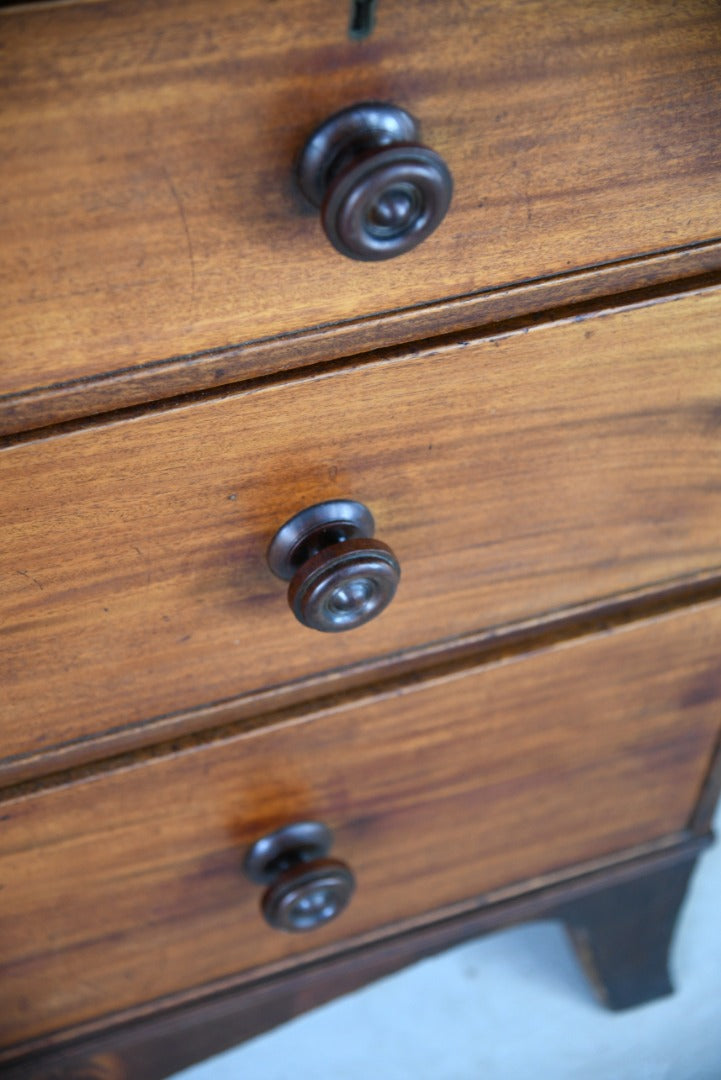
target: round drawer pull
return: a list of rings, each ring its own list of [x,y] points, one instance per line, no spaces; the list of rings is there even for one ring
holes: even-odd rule
[[[290,932],[301,932],[319,928],[339,915],[347,906],[355,887],[354,875],[342,861],[326,857],[333,843],[333,834],[320,822],[298,822],[282,828],[257,840],[248,851],[244,861],[244,872],[254,883],[268,885],[261,902],[261,908],[265,919],[271,927]]]
[[[452,177],[443,159],[434,151],[420,144],[418,123],[401,107],[380,103],[363,103],[346,109],[330,117],[311,136],[300,157],[298,168],[299,186],[308,200],[321,210],[322,223],[329,240],[338,251],[351,258],[366,261],[384,260],[405,253],[424,240],[442,221],[450,203],[453,187]]]
[[[337,632],[356,628],[368,622],[386,608],[394,596],[400,577],[400,566],[391,549],[385,544],[373,538],[374,522],[372,514],[363,504],[350,500],[330,500],[305,509],[286,522],[276,534],[268,550],[268,564],[275,575],[289,582],[288,602],[297,619],[305,626],[324,632]]]

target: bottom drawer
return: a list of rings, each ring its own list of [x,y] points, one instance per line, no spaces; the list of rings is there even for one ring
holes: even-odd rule
[[[219,978],[281,966],[408,919],[429,918],[433,911],[458,902],[474,903],[493,890],[644,844],[684,829],[706,774],[719,726],[721,603],[647,621],[329,707],[271,728],[241,733],[0,802],[0,1033],[4,1047]],[[259,889],[243,877],[242,860],[249,843],[268,831],[300,818],[324,820],[336,833],[334,854],[351,864],[358,890],[341,918],[310,934],[288,935],[268,928],[259,916]]]

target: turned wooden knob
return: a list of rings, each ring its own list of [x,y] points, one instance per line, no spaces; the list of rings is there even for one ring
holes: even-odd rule
[[[298,822],[286,826],[257,840],[248,851],[244,861],[244,871],[253,882],[269,886],[261,899],[261,910],[266,921],[271,927],[289,932],[303,932],[319,928],[338,916],[347,906],[355,887],[354,875],[342,861],[326,857],[334,841],[331,831],[320,822]]]
[[[298,178],[300,187],[307,199],[320,210],[324,231],[335,248],[350,258],[366,261],[384,260],[407,252],[423,241],[440,224],[449,206],[453,188],[452,177],[443,159],[434,151],[419,143],[419,129],[415,120],[404,109],[384,103],[363,103],[341,111],[324,122],[309,139],[299,159]]]
[[[339,632],[362,626],[382,612],[393,598],[400,578],[400,565],[389,546],[373,538],[374,522],[371,512],[363,504],[350,500],[331,500],[305,509],[285,523],[272,540],[267,555],[270,568],[281,579],[289,581],[288,602],[297,619],[304,625],[323,632]]]

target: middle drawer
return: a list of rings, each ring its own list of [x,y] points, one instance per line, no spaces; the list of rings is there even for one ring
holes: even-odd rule
[[[0,487],[5,505],[0,537],[5,586],[2,600],[4,713],[3,750],[6,762],[182,710],[268,688],[572,604],[717,566],[721,541],[721,444],[717,436],[721,375],[721,293],[713,292],[578,321],[556,323],[471,344],[438,347],[188,405],[16,445],[0,453]],[[403,568],[399,594],[384,615],[361,629],[338,635],[319,634],[294,622],[282,586],[266,566],[265,551],[275,530],[302,507],[337,496],[359,499],[374,511],[378,537],[393,547]]]

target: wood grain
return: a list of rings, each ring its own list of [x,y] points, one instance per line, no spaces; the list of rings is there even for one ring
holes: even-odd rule
[[[241,696],[110,729],[87,740],[74,740],[3,760],[0,766],[1,787],[30,789],[62,774],[65,779],[82,776],[89,767],[113,769],[159,752],[159,746],[172,740],[177,747],[190,745],[210,731],[246,730],[293,721],[311,706],[350,705],[370,693],[386,692],[410,676],[416,679],[441,676],[452,669],[470,668],[578,638],[716,599],[721,595],[721,572],[680,577],[662,586],[654,584],[518,621],[419,646],[288,683],[248,693]],[[721,786],[721,740],[717,764],[711,767],[697,811],[699,831],[708,830]]]
[[[32,754],[63,745],[88,739],[148,720],[291,683],[424,645],[717,567],[721,548],[721,442],[718,437],[721,396],[721,293],[714,292],[596,318],[542,326],[474,344],[407,352],[386,360],[16,446],[0,452],[2,605],[3,757]],[[394,603],[378,620],[349,634],[322,635],[296,624],[287,607],[284,586],[268,571],[264,553],[276,528],[303,507],[333,496],[360,499],[375,513],[378,538],[390,544],[402,563],[402,582]]]
[[[364,353],[370,353],[392,345],[464,331],[494,333],[506,328],[507,322],[552,313],[556,318],[585,313],[635,302],[652,301],[678,292],[681,287],[690,291],[716,283],[721,265],[721,243],[710,242],[689,248],[491,290],[474,295],[304,331],[283,334],[234,347],[208,351],[88,378],[79,378],[23,392],[0,395],[0,436],[8,436],[81,418],[184,395],[194,391],[236,384],[279,372],[293,371]]]
[[[442,917],[413,929],[381,935],[358,950],[352,948],[278,974],[238,985],[231,980],[169,999],[109,1018],[109,1025],[92,1023],[58,1036],[47,1036],[14,1051],[0,1051],[0,1062],[8,1062],[3,1073],[5,1080],[142,1080],[158,1080],[268,1030],[334,998],[357,989],[408,964],[478,936],[525,920],[558,918],[564,908],[581,907],[592,897],[611,893],[645,881],[663,888],[667,875],[687,870],[708,845],[709,837],[687,839],[659,850],[646,852],[611,867],[593,868],[569,879],[543,881],[524,895],[506,898]]]
[[[2,11],[0,228],[3,338],[0,393],[15,394],[288,333],[409,308],[519,282],[718,238],[721,27],[715,0],[598,3],[556,0],[551,18],[544,0],[474,5],[458,0],[386,0],[375,34],[364,44],[346,39],[347,6],[334,0],[217,1],[211,21],[203,0],[108,2]],[[385,265],[356,264],[334,253],[293,188],[293,162],[310,131],[333,111],[362,99],[392,100],[419,116],[423,138],[446,158],[457,182],[453,207],[441,230],[415,252]],[[203,385],[223,380],[206,367]]]
[[[0,922],[0,1040],[6,1045],[242,971],[258,974],[389,926],[465,900],[473,907],[480,894],[681,832],[690,818],[719,728],[721,605],[715,604],[425,684],[414,683],[356,706],[319,711],[296,723],[243,735],[2,803]],[[353,866],[358,892],[343,918],[306,938],[266,929],[258,912],[259,890],[243,879],[240,864],[247,845],[273,827],[304,818],[324,820],[336,831],[335,854]]]

